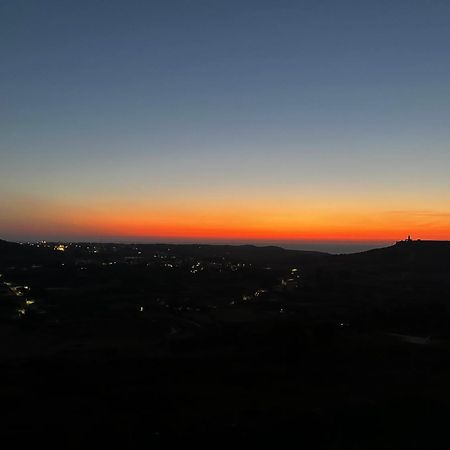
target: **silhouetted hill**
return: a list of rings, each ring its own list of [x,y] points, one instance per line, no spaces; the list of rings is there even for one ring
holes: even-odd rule
[[[352,265],[372,267],[377,265],[380,269],[387,268],[426,268],[426,270],[439,271],[437,272],[446,271],[450,268],[450,241],[400,241],[394,245],[386,248],[377,249],[355,254],[339,256],[337,260]]]
[[[290,250],[275,246],[265,246],[261,247],[252,245],[214,245],[192,244],[180,244],[176,245],[170,244],[149,244],[141,246],[146,250],[155,251],[163,251],[169,248],[178,254],[184,256],[188,256],[210,258],[219,258],[223,257],[239,259],[254,263],[267,264],[285,263],[291,261],[298,264],[304,262],[323,258],[330,255],[328,253],[309,251]]]
[[[450,241],[402,241],[392,246],[349,255],[336,255],[322,261],[311,274],[310,280],[314,285],[316,294],[322,299],[371,309],[377,307],[387,310],[413,304],[422,305],[420,312],[415,313],[415,323],[419,323],[433,304],[446,305],[450,294]],[[406,316],[406,312],[402,310],[397,316]]]
[[[10,242],[3,240],[0,239],[0,256],[4,256],[4,255],[20,251],[20,244]]]
[[[259,247],[252,245],[214,245],[192,244],[122,244],[106,243],[98,244],[94,243],[88,244],[84,243],[70,247],[64,254],[53,251],[53,245],[41,246],[14,243],[1,240],[0,245],[0,263],[13,264],[17,262],[25,262],[28,258],[30,263],[47,262],[52,260],[59,261],[65,258],[78,257],[88,258],[92,260],[99,259],[108,255],[112,257],[119,255],[135,257],[137,248],[141,258],[151,258],[155,254],[165,254],[169,256],[186,257],[222,260],[224,258],[228,260],[244,261],[251,264],[260,266],[295,265],[301,265],[320,260],[331,255],[326,253],[307,251],[289,250],[274,246]],[[101,249],[98,253],[86,253],[87,245]]]
[[[450,241],[401,241],[392,246],[358,253],[342,255],[332,255],[327,253],[312,251],[290,250],[275,246],[233,245],[175,244],[90,244],[102,246],[102,256],[116,246],[124,255],[139,247],[142,257],[148,257],[155,253],[175,254],[182,257],[207,258],[224,258],[245,261],[254,265],[267,266],[287,265],[322,266],[329,268],[339,268],[358,271],[370,270],[380,273],[392,273],[392,271],[421,271],[438,273],[450,271]],[[0,240],[0,262],[12,264],[29,260],[30,263],[57,261],[74,254],[73,249],[65,255],[54,251],[51,245],[46,247],[16,243]],[[89,255],[90,258],[96,258],[100,255]]]
[[[4,265],[8,264],[12,265],[18,263],[22,263],[26,262],[30,264],[36,264],[50,261],[54,259],[57,260],[58,256],[49,248],[45,248],[22,244],[15,243],[3,240],[0,240],[0,263]]]

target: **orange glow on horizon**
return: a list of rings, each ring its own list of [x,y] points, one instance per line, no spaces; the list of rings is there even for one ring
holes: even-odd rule
[[[158,203],[149,206],[144,203],[107,202],[93,201],[89,204],[75,204],[41,203],[23,213],[11,210],[8,221],[0,221],[0,235],[9,230],[24,236],[69,236],[80,239],[147,239],[205,240],[254,241],[372,241],[395,241],[403,239],[409,234],[416,238],[434,240],[450,240],[450,215],[443,210],[397,210],[393,208],[385,211],[379,204],[364,205],[354,204],[327,205],[322,202],[300,204],[293,201],[241,202],[219,202],[215,204],[200,202],[186,202],[182,204]]]
[[[418,222],[406,221],[399,221],[395,223],[378,220],[367,220],[363,224],[361,219],[355,218],[339,221],[327,220],[315,221],[311,219],[302,223],[294,220],[282,222],[277,221],[273,224],[249,220],[230,220],[210,217],[206,218],[190,217],[148,219],[148,218],[112,216],[79,218],[53,229],[81,236],[119,237],[127,239],[173,239],[206,240],[275,241],[392,241],[404,239],[406,235],[411,234],[415,237],[423,239],[448,240],[450,236],[450,227],[435,226]]]

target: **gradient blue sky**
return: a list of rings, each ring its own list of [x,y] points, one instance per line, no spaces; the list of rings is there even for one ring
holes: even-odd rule
[[[446,1],[80,1],[0,1],[0,237],[12,239],[64,239],[151,238],[304,240],[321,241],[357,240],[388,241],[410,232],[424,238],[450,238],[450,2]]]

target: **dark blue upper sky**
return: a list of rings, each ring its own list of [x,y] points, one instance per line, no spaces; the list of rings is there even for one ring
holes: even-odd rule
[[[439,124],[426,113],[432,107],[448,113],[449,41],[450,3],[445,1],[169,1],[14,1],[0,1],[2,66],[1,73],[2,121],[15,130],[25,124],[41,128],[58,127],[61,133],[78,125],[88,133],[100,130],[133,132],[151,128],[188,126],[199,118],[201,131],[228,130],[269,125],[289,130],[300,122],[312,132],[317,129],[342,127],[363,128],[382,127],[381,133],[389,132],[389,122],[395,117],[394,127],[411,125],[427,126],[431,120],[439,132]]]

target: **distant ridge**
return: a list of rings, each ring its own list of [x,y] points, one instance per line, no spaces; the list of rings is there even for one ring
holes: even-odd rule
[[[0,239],[0,262],[6,264],[14,264],[17,262],[22,262],[26,261],[32,263],[45,260],[53,259],[54,252],[50,249],[46,248],[38,248],[33,246],[21,244]]]
[[[339,255],[337,261],[350,264],[387,267],[396,268],[401,266],[410,267],[415,266],[417,269],[421,267],[427,270],[435,270],[437,271],[450,270],[450,241],[420,240],[400,241],[391,246],[348,255]]]
[[[274,245],[262,246],[250,244],[190,244],[156,243],[99,243],[91,242],[92,245],[113,245],[122,246],[135,245],[141,248],[155,251],[170,248],[175,249],[181,254],[185,253],[194,255],[198,254],[210,256],[218,256],[224,253],[237,257],[249,257],[257,259],[296,257],[317,258],[330,257],[334,259],[345,260],[374,261],[372,262],[419,259],[426,260],[434,258],[445,259],[450,258],[450,240],[443,241],[435,240],[416,240],[406,239],[398,242],[391,246],[368,250],[356,253],[342,254],[333,254],[314,250],[288,249]],[[0,239],[0,251],[4,256],[5,252],[25,254],[53,253],[51,248],[41,248]]]
[[[21,244],[19,244],[12,242],[1,239],[0,240],[0,246],[3,247],[17,247]]]
[[[98,243],[92,242],[86,245],[111,246],[116,246],[124,248],[130,248],[138,246],[142,253],[142,257],[147,257],[156,252],[166,251],[170,248],[179,255],[212,258],[219,258],[224,257],[240,259],[253,264],[270,265],[283,262],[295,265],[304,264],[327,257],[332,256],[327,253],[312,251],[292,250],[274,246],[236,245],[190,244],[145,244],[131,243],[127,244],[115,243]],[[65,256],[59,252],[55,252],[50,241],[46,247],[14,243],[0,240],[0,262],[11,264],[21,261],[38,262],[59,260]]]

